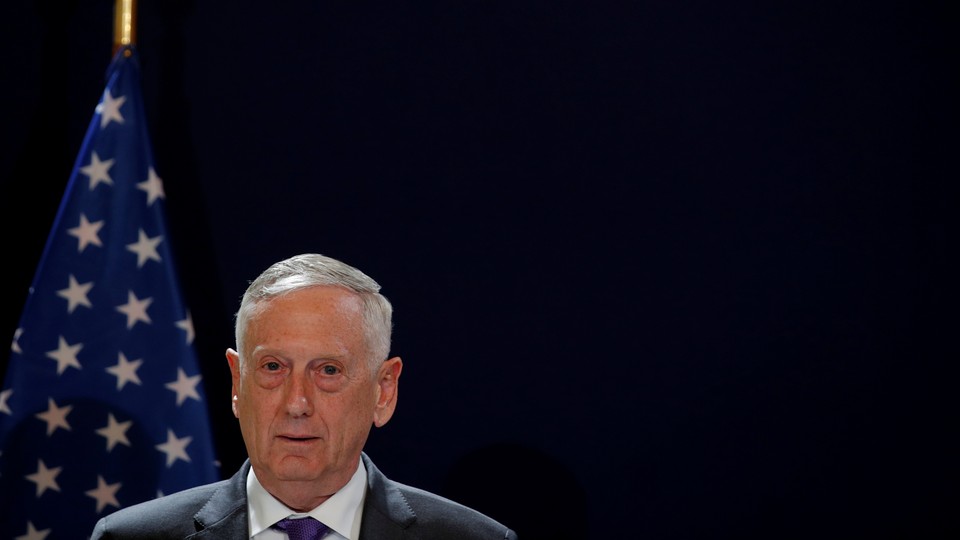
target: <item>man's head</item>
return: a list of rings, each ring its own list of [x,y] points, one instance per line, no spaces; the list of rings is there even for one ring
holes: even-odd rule
[[[292,508],[303,511],[312,508],[341,488],[352,476],[372,425],[381,426],[391,418],[396,405],[398,379],[403,365],[399,357],[388,359],[392,310],[389,302],[379,292],[379,285],[357,269],[322,255],[302,254],[274,264],[248,286],[236,318],[237,350],[228,349],[226,354],[232,374],[234,409],[256,477],[272,494]]]

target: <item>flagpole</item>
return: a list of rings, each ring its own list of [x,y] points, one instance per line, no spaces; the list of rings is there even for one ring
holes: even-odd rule
[[[134,45],[136,38],[136,0],[115,0],[114,37],[114,42],[113,53],[115,54],[122,47]]]

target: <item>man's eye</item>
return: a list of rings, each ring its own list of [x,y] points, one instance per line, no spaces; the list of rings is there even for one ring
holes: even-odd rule
[[[331,365],[326,365],[321,368],[322,374],[330,376],[339,374],[339,369],[335,366]]]
[[[279,370],[282,367],[280,363],[275,361],[271,361],[264,364],[264,368],[268,371],[275,371]]]

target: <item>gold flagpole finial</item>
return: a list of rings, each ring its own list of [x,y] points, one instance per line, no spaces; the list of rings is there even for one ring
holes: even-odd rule
[[[114,39],[114,54],[122,47],[135,44],[136,36],[136,0],[115,0]]]

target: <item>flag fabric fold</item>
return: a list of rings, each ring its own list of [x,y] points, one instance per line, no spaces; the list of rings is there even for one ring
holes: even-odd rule
[[[10,359],[0,392],[0,531],[15,538],[88,538],[96,520],[122,507],[219,479],[191,317],[181,293],[166,228],[163,184],[154,166],[140,88],[138,59],[134,47],[118,49],[107,72],[107,84],[89,126],[32,283],[10,350]]]

